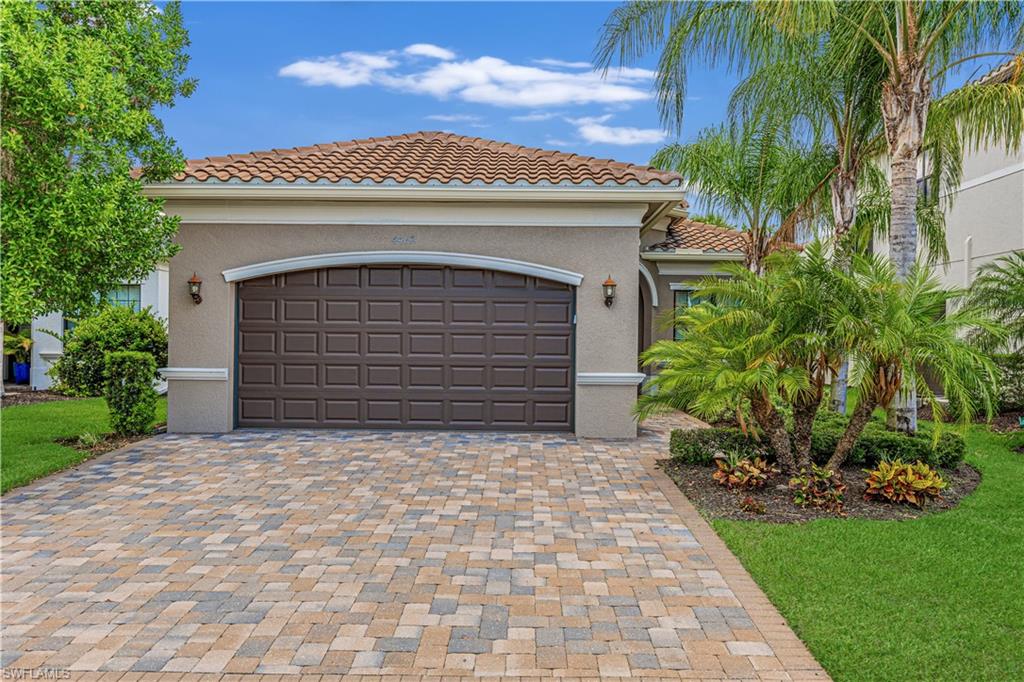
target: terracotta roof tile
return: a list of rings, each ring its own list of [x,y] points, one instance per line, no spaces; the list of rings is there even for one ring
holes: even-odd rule
[[[743,252],[747,239],[743,232],[720,226],[694,221],[687,218],[680,218],[672,221],[669,225],[664,240],[646,247],[650,251],[673,251],[677,249],[697,249],[709,252]]]
[[[189,161],[185,170],[176,180],[206,182],[216,181],[263,182],[430,184],[661,185],[674,186],[682,184],[679,175],[650,167],[439,132],[419,132],[408,134],[214,157]]]

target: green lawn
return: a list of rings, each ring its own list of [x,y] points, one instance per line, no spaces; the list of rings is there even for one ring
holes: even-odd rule
[[[1019,680],[1024,670],[1024,507],[1021,490],[1024,479],[1024,456],[1009,449],[1024,444],[1024,434],[996,435],[977,425],[968,434],[968,461],[983,473],[978,490],[954,510],[911,521],[824,520],[802,525],[772,525],[755,522],[717,521],[713,525],[829,673],[837,680]]]
[[[87,431],[98,435],[110,432],[108,412],[105,402],[101,397],[78,400],[60,401],[4,408],[0,413],[0,454],[3,462],[0,466],[1,492],[5,493],[12,488],[23,485],[37,478],[78,463],[88,458],[88,454],[53,442],[56,438],[76,437]],[[167,413],[166,399],[158,400],[157,422],[165,422]]]

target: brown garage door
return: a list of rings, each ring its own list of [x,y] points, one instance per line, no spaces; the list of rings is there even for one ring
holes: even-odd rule
[[[568,285],[518,274],[438,266],[374,266],[303,271],[244,281],[238,288],[237,424],[243,426],[528,430],[571,430],[573,409],[574,290]]]

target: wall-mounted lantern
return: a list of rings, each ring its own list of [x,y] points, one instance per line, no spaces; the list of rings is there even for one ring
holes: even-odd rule
[[[189,293],[193,300],[194,304],[198,304],[202,303],[201,290],[202,279],[194,272],[193,276],[188,281],[188,287]]]
[[[614,300],[617,283],[609,275],[603,284],[604,302],[607,307],[611,307]]]

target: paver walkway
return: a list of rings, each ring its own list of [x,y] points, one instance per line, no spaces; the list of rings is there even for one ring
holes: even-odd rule
[[[586,440],[550,435],[502,434],[243,431],[221,436],[162,436],[11,493],[3,499],[3,664],[8,671],[57,670],[92,679],[145,679],[174,680],[182,673],[265,675],[278,674],[400,675],[421,679],[449,676],[823,679],[825,674],[717,537],[653,463],[666,452],[664,427],[633,441]]]

